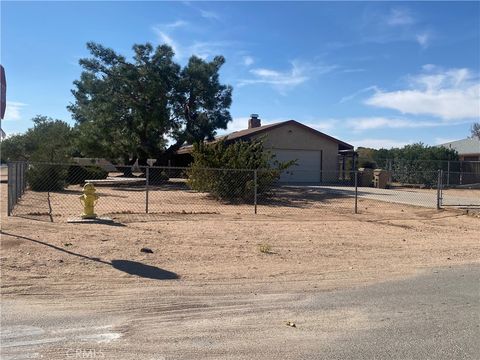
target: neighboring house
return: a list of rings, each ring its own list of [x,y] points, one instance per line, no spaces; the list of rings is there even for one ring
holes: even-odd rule
[[[354,155],[353,146],[300,123],[294,120],[290,120],[273,124],[261,125],[261,121],[255,113],[249,120],[247,129],[234,132],[218,139],[224,139],[227,143],[242,140],[247,140],[262,137],[264,141],[264,147],[272,152],[278,161],[297,160],[297,165],[290,168],[281,175],[280,182],[318,182],[338,179],[339,167],[339,155],[344,157]],[[181,147],[177,153],[184,165],[191,160],[192,145]]]
[[[459,160],[464,161],[480,161],[480,139],[476,137],[471,137],[473,138],[468,138],[460,140],[450,142],[438,145],[450,149],[456,150],[459,156]]]

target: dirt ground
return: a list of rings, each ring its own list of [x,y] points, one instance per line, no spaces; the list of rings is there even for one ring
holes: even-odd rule
[[[65,221],[68,214],[61,214],[61,206],[78,196],[76,190],[53,199],[56,216],[53,222],[40,210],[30,203],[30,216],[5,217],[5,185],[2,183],[1,290],[3,300],[19,300],[40,312],[54,305],[56,311],[97,311],[103,314],[119,314],[130,319],[115,326],[123,341],[109,343],[108,349],[114,352],[117,345],[134,358],[135,350],[129,349],[129,344],[148,334],[138,330],[148,327],[157,329],[165,354],[178,354],[179,348],[189,352],[198,347],[198,343],[180,342],[186,336],[207,341],[209,331],[222,332],[222,326],[233,327],[241,314],[247,317],[249,329],[256,331],[255,319],[247,314],[251,306],[265,306],[265,317],[272,316],[280,323],[295,315],[285,309],[285,301],[290,302],[309,292],[336,289],[406,277],[432,267],[480,263],[480,218],[453,211],[439,211],[363,200],[359,201],[360,214],[352,214],[352,199],[329,199],[330,206],[309,207],[284,216],[280,207],[270,214],[253,215],[251,206],[237,207],[230,213],[219,213],[214,205],[198,208],[204,213],[189,213],[174,202],[168,204],[168,212],[159,207],[154,214],[131,214],[119,205],[116,212],[109,212],[116,224],[70,224]],[[161,332],[159,324],[152,324],[144,314],[165,314],[169,332]],[[102,190],[105,200],[125,204],[132,199],[118,198]],[[41,348],[50,358],[62,358],[52,345]],[[183,314],[175,317],[176,325],[169,322],[169,314]],[[140,252],[143,247],[151,249],[153,253]],[[355,314],[350,314],[351,321],[356,321]],[[251,298],[257,296],[262,305]]]

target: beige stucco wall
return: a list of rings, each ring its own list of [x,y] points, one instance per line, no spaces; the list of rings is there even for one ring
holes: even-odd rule
[[[338,144],[326,138],[323,138],[299,126],[292,124],[288,124],[268,131],[260,136],[265,136],[264,144],[265,148],[273,149],[316,150],[323,150],[323,157],[322,155],[323,164],[322,169],[325,175],[330,172],[336,174],[338,170],[337,166],[338,162]]]

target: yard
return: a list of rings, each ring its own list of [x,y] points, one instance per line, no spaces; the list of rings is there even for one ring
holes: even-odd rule
[[[69,224],[64,220],[82,209],[74,205],[78,200],[78,189],[69,189],[64,194],[52,196],[54,222],[26,196],[22,206],[30,208],[21,216],[5,217],[5,187],[2,183],[2,233],[1,244],[2,298],[5,314],[23,314],[17,332],[3,340],[7,355],[36,354],[51,359],[65,359],[65,348],[99,349],[110,359],[164,358],[172,359],[197,357],[224,358],[261,358],[278,350],[290,339],[307,352],[319,341],[334,338],[338,329],[360,329],[365,324],[361,314],[351,310],[341,313],[324,310],[311,314],[297,308],[319,291],[347,288],[408,277],[434,267],[479,263],[480,218],[457,213],[363,199],[359,200],[360,214],[353,214],[351,197],[325,197],[323,205],[313,206],[311,202],[299,199],[294,207],[276,205],[271,212],[253,214],[251,205],[237,206],[220,205],[212,200],[190,201],[187,209],[179,193],[169,200],[159,192],[152,200],[152,214],[142,214],[143,194],[128,190],[119,191],[100,189],[99,214],[109,213],[115,220],[115,225]],[[285,321],[295,321],[302,330],[294,334],[285,325]],[[30,316],[39,315],[43,319],[32,328]],[[133,206],[139,210],[135,215],[126,210]],[[59,325],[68,336],[59,337]],[[117,210],[104,211],[109,203]],[[154,253],[141,252],[141,248],[150,248]],[[62,205],[71,210],[62,214]]]

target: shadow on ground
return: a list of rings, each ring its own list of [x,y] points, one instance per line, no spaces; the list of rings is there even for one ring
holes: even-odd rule
[[[167,280],[180,279],[179,275],[173,272],[153,266],[147,265],[139,262],[127,260],[113,260],[110,262],[102,260],[99,258],[86,256],[69,250],[64,249],[55,245],[50,244],[46,242],[19,235],[13,234],[1,230],[1,234],[22,240],[30,241],[40,245],[46,246],[61,252],[84,259],[112,266],[115,269],[131,275],[158,280]],[[10,248],[13,244],[9,244]],[[6,240],[2,240],[3,243]]]
[[[140,277],[153,279],[160,280],[167,280],[178,279],[179,277],[176,273],[156,267],[144,264],[139,262],[127,260],[112,260],[111,265],[116,269],[132,275],[140,276]]]

